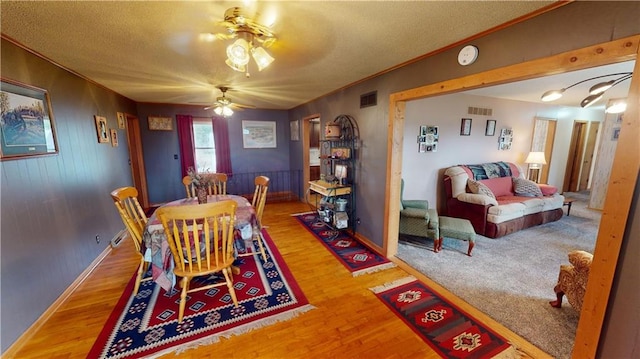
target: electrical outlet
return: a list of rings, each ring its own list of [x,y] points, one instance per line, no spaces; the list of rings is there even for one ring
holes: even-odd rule
[[[358,216],[358,218],[356,218],[356,224],[359,224],[357,225],[361,224],[361,220]]]
[[[100,242],[100,236],[98,235],[96,235],[95,238],[97,244],[101,243]]]

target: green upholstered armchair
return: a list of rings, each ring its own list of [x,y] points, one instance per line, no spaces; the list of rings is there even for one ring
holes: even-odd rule
[[[429,209],[428,200],[403,200],[404,180],[401,180],[401,196],[399,233],[402,234],[420,237],[425,237],[434,240],[434,248],[436,248],[439,240],[439,219],[436,209]]]

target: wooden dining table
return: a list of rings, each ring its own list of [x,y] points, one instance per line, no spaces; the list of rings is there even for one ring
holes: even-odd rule
[[[168,291],[175,286],[176,280],[174,272],[173,274],[174,262],[173,257],[164,229],[160,220],[156,215],[157,210],[148,220],[144,230],[143,237],[144,238],[142,250],[146,260],[150,263],[152,271],[153,280],[164,289]],[[247,245],[250,245],[251,240],[255,231],[259,231],[259,224],[256,215],[255,209],[247,199],[241,196],[233,195],[209,195],[207,198],[207,203],[229,200],[235,201],[238,205],[236,211],[236,216],[234,225],[235,231],[235,246],[241,246],[244,251]],[[196,197],[185,198],[166,203],[159,207],[172,206],[177,206],[198,205],[198,201]],[[236,267],[233,274],[237,274],[238,270]],[[255,251],[255,247],[251,249]]]

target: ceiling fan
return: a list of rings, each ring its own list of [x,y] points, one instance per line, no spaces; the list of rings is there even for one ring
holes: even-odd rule
[[[221,86],[217,88],[222,92],[222,96],[216,98],[216,100],[214,104],[205,108],[205,110],[213,109],[216,114],[225,116],[231,116],[233,113],[233,109],[256,108],[249,105],[244,105],[233,103],[230,98],[226,97],[226,93],[230,88]]]

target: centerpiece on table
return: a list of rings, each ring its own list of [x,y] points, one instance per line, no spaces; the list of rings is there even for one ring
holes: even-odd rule
[[[198,199],[198,203],[201,204],[207,203],[208,188],[211,184],[213,179],[212,174],[207,171],[203,173],[199,173],[192,167],[188,167],[187,173],[191,179],[193,188],[194,188]]]

